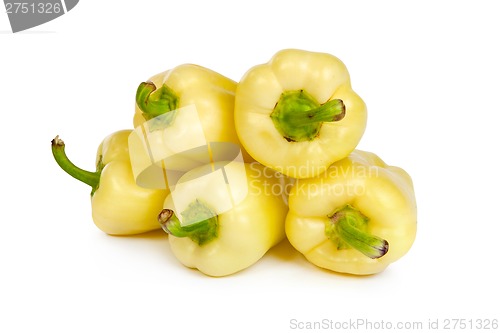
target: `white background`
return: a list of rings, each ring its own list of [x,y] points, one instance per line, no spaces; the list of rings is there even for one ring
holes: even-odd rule
[[[292,319],[302,322],[329,320],[341,322],[363,319],[375,322],[421,321],[426,332],[429,320],[464,319],[500,319],[499,254],[500,217],[499,206],[498,122],[500,85],[499,11],[495,1],[219,1],[83,1],[63,17],[21,33],[11,34],[6,13],[0,12],[0,109],[4,125],[0,131],[2,187],[0,241],[0,332],[293,332]],[[92,170],[98,144],[109,132],[132,127],[135,91],[139,83],[154,74],[183,63],[197,63],[238,81],[251,66],[268,61],[277,50],[290,47],[331,53],[342,59],[350,71],[353,87],[368,105],[369,125],[358,148],[373,151],[390,164],[401,166],[413,176],[418,203],[418,238],[408,254],[379,275],[361,278],[340,275],[315,268],[284,241],[250,269],[226,278],[210,278],[180,265],[169,249],[167,238],[162,232],[132,237],[113,237],[103,234],[92,222],[88,187],[64,174],[52,159],[49,141],[58,133],[66,142],[68,155],[81,166]]]

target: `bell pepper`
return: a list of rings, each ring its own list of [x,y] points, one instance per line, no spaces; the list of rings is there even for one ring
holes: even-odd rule
[[[355,149],[365,130],[367,118],[366,106],[362,99],[352,90],[348,71],[343,63],[337,58],[329,54],[290,49],[277,52],[268,63],[256,66],[247,71],[238,84],[235,99],[235,127],[242,145],[255,160],[284,174],[296,178],[306,178],[313,177],[325,171],[330,164],[345,157]]]
[[[195,106],[206,142],[229,142],[241,146],[234,127],[234,98],[236,87],[236,82],[216,72],[198,65],[190,64],[184,64],[152,76],[149,80],[140,84],[136,93],[135,113],[133,122],[136,129],[145,122],[178,109],[191,105]],[[245,161],[249,162],[253,161],[246,152],[242,151]],[[191,127],[185,124],[185,131],[189,131]],[[159,129],[163,128],[160,123]],[[188,137],[189,133],[183,136]]]
[[[196,268],[203,273],[210,276],[226,276],[242,270],[254,264],[272,247],[285,238],[284,223],[288,207],[279,192],[283,185],[280,177],[276,172],[257,163],[248,164],[234,161],[230,163],[220,161],[191,170],[181,177],[174,191],[166,197],[163,209],[159,215],[159,220],[169,239],[170,246],[174,254],[181,263],[190,268]]]
[[[417,216],[415,195],[411,178],[403,169],[387,165],[373,153],[355,150],[348,157],[333,164],[326,172],[315,178],[297,180],[289,195],[289,212],[286,219],[286,233],[290,243],[312,263],[320,267],[338,272],[360,275],[366,275],[381,272],[390,264],[405,255],[412,245],[416,236]]]
[[[73,177],[92,187],[91,195],[92,217],[96,226],[105,233],[112,235],[130,235],[160,229],[157,219],[158,210],[162,208],[163,202],[168,194],[168,190],[155,190],[142,188],[137,185],[132,173],[127,142],[132,130],[121,130],[106,137],[99,146],[97,151],[96,172],[87,171],[79,168],[70,161],[65,152],[65,144],[58,136],[52,140],[52,152],[56,161],[63,170]]]

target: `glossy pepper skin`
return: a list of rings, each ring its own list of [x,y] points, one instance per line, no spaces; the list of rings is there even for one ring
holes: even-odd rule
[[[131,130],[122,130],[109,135],[100,144],[97,151],[96,172],[85,171],[75,166],[66,156],[64,143],[58,136],[52,142],[52,151],[57,163],[68,173],[75,178],[91,186],[92,190],[91,194],[92,216],[95,225],[104,232],[111,235],[132,235],[147,232],[161,228],[157,220],[157,211],[161,209],[168,192],[167,190],[155,190],[147,189],[137,186],[132,173],[127,142]]]
[[[366,275],[381,272],[390,264],[405,255],[412,245],[416,236],[417,218],[416,201],[412,181],[409,175],[401,168],[386,165],[379,157],[372,153],[356,150],[346,158],[333,164],[325,173],[315,178],[298,180],[292,189],[289,198],[289,212],[286,219],[286,233],[290,243],[312,263],[320,267],[337,272],[361,275]]]
[[[355,149],[365,130],[367,117],[366,106],[362,99],[352,90],[348,71],[343,63],[333,55],[294,49],[287,49],[276,53],[268,63],[253,67],[243,76],[237,87],[235,101],[235,126],[242,145],[255,160],[284,174],[296,178],[306,178],[313,177],[326,170],[330,164],[345,157]]]
[[[236,87],[236,82],[214,71],[198,65],[190,64],[183,64],[169,70],[156,74],[147,81],[140,84],[137,90],[136,96],[135,113],[133,121],[134,127],[138,127],[146,121],[180,108],[192,105],[196,107],[200,122],[207,142],[229,142],[241,146],[234,127],[234,99]],[[246,162],[254,161],[242,150]]]
[[[242,270],[254,264],[271,248],[285,238],[284,223],[287,211],[287,205],[276,189],[282,185],[279,176],[274,176],[275,172],[257,163],[247,164],[236,162],[225,166],[221,161],[212,165],[207,165],[193,170],[185,174],[179,182],[181,183],[187,179],[194,179],[207,174],[213,169],[217,170],[224,166],[227,174],[233,177],[230,183],[231,191],[237,195],[244,193],[244,199],[236,203],[233,208],[222,212],[218,211],[217,205],[222,201],[217,197],[227,190],[225,185],[218,188],[202,186],[197,190],[186,191],[184,199],[191,203],[184,211],[176,211],[172,195],[169,195],[165,201],[164,208],[159,218],[164,230],[169,234],[169,243],[174,254],[181,263],[190,268],[195,268],[207,275],[217,277],[229,275]],[[192,216],[212,211],[208,218],[198,223],[182,226],[177,217],[181,215]],[[240,175],[244,175],[235,180],[235,175]]]

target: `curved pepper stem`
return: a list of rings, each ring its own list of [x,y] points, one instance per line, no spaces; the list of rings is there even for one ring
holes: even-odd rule
[[[337,244],[338,249],[353,248],[370,258],[377,259],[385,255],[388,251],[389,247],[389,243],[385,240],[379,237],[369,234],[366,230],[369,219],[358,210],[350,205],[346,205],[329,216],[329,221],[326,226],[325,231],[328,238]]]
[[[53,155],[55,160],[62,169],[71,176],[76,179],[81,181],[86,184],[92,187],[91,196],[98,189],[100,180],[101,173],[103,166],[101,162],[98,163],[97,171],[93,172],[87,171],[80,168],[75,165],[70,161],[65,152],[65,142],[57,136],[51,141],[51,146]]]
[[[147,81],[149,82],[142,82],[139,86],[136,93],[136,102],[139,108],[143,111],[144,115],[148,120],[178,108],[179,99],[175,92],[166,85],[165,84],[158,89],[153,82]]]
[[[339,121],[345,117],[345,106],[342,100],[338,99],[331,100],[323,104],[319,104],[313,97],[303,90],[297,91],[288,91],[283,93],[271,114],[271,118],[277,130],[286,140],[295,142],[313,140],[319,133],[323,122],[332,122]]]
[[[181,213],[184,219],[184,225],[181,225],[181,223],[173,211],[169,209],[163,209],[158,216],[158,220],[163,230],[167,233],[176,237],[188,237],[199,245],[201,246],[209,242],[218,237],[218,217],[209,207],[197,200],[189,205],[187,209]]]

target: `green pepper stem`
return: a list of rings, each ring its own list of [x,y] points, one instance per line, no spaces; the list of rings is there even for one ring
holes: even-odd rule
[[[53,155],[55,160],[62,169],[71,176],[76,179],[81,181],[86,184],[92,187],[91,196],[96,191],[99,185],[102,167],[100,162],[98,166],[97,171],[93,172],[88,171],[82,169],[78,167],[70,161],[65,152],[65,142],[57,136],[51,141],[51,146]]]
[[[319,104],[314,97],[302,89],[297,91],[287,91],[282,94],[271,115],[271,118],[278,132],[288,141],[303,141],[312,140],[318,136],[321,127],[324,122],[333,122],[342,120],[345,116],[346,110],[343,101],[339,99],[330,100],[323,104]]]
[[[186,219],[183,226],[175,214],[172,209],[163,209],[158,216],[158,220],[163,230],[169,234],[180,238],[187,237],[201,246],[217,238],[218,234],[218,217],[212,210],[198,200],[189,205],[187,209],[180,214]]]
[[[325,122],[331,122],[338,121],[344,118],[345,114],[345,107],[343,101],[339,99],[335,99],[327,102],[314,109],[309,110],[304,112],[296,112],[291,114],[287,119],[290,125],[295,126],[303,126],[307,125],[320,123]]]
[[[346,205],[329,216],[329,221],[326,226],[325,230],[326,236],[338,245],[338,249],[353,248],[370,258],[377,259],[385,255],[389,249],[389,243],[385,240],[379,237],[369,234],[366,229],[369,219],[358,210],[350,205]]]
[[[178,108],[179,99],[175,92],[166,85],[165,84],[158,89],[153,82],[147,81],[149,82],[142,82],[139,86],[136,92],[136,102],[138,106],[143,112],[145,116],[148,120]]]

